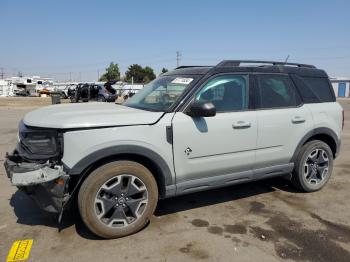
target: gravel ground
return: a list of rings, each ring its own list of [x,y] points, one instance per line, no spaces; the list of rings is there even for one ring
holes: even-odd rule
[[[121,239],[111,240],[101,240],[90,233],[83,225],[78,215],[71,213],[65,216],[59,232],[55,218],[39,210],[28,197],[11,186],[5,174],[3,163],[6,151],[11,151],[15,147],[18,123],[25,113],[38,107],[50,103],[50,98],[0,98],[0,261],[4,261],[13,241],[20,239],[34,239],[29,261],[179,261],[270,261],[350,261],[350,141],[350,100],[339,100],[346,111],[346,123],[342,139],[342,147],[340,155],[336,161],[332,178],[322,191],[314,193],[299,193],[284,179],[273,179],[188,195],[160,201],[155,215],[147,227],[138,233]]]

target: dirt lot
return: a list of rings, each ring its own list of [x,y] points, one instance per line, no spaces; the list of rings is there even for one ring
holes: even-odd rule
[[[160,201],[156,213],[149,225],[140,232],[131,236],[114,240],[100,240],[86,230],[78,216],[71,214],[64,218],[61,232],[59,232],[55,218],[39,210],[27,196],[12,187],[4,172],[3,163],[6,151],[10,151],[15,147],[18,122],[26,112],[49,103],[51,99],[43,98],[2,98],[0,102],[0,261],[5,261],[8,252],[14,240],[23,239],[34,239],[29,261],[194,261],[198,260],[215,261],[337,261],[350,261],[350,100],[340,101],[346,111],[346,123],[342,141],[342,148],[340,156],[336,161],[333,176],[328,185],[320,192],[306,194],[295,191],[287,182],[281,179],[276,179],[224,188]]]

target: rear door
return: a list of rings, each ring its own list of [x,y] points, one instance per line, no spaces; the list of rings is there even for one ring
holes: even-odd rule
[[[299,94],[288,74],[255,74],[256,82],[258,86],[257,99],[257,110],[258,132],[256,159],[256,168],[270,167],[289,163],[298,144],[301,140],[313,127],[313,122],[312,115],[308,108],[302,104]]]
[[[231,179],[244,179],[250,176],[250,172],[255,159],[255,152],[257,133],[257,127],[256,112],[249,109],[249,78],[247,74],[227,74],[211,78],[196,94],[194,100],[201,101],[210,101],[215,105],[217,112],[216,116],[212,117],[203,117],[199,118],[191,117],[182,112],[177,112],[173,119],[173,141],[174,159],[177,183],[190,180],[208,178],[214,178],[215,176],[237,174]],[[247,170],[249,172],[240,173]]]

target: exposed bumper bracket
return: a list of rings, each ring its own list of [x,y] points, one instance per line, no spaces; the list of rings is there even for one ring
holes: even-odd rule
[[[63,166],[58,166],[50,167],[49,164],[25,163],[16,163],[8,159],[7,159],[4,164],[7,174],[11,181],[14,186],[27,186],[39,184],[51,181],[60,177],[61,176],[65,175],[65,172],[63,170]]]
[[[68,188],[69,176],[63,170],[63,166],[47,162],[42,164],[38,163],[23,162],[20,158],[15,155],[7,155],[4,165],[6,170],[7,175],[10,179],[13,185],[18,187],[21,190],[28,194],[31,198],[35,200],[42,209],[49,212],[58,213],[61,217],[65,204],[69,198]]]

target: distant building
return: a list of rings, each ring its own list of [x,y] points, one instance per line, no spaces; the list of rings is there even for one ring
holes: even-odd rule
[[[350,97],[350,78],[340,77],[336,78],[330,78],[335,94],[338,97]]]

